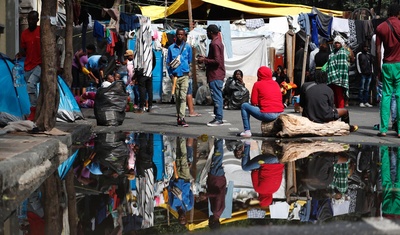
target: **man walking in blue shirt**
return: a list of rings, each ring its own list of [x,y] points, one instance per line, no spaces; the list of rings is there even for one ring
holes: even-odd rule
[[[177,116],[177,126],[189,127],[185,120],[186,98],[188,88],[189,74],[190,70],[190,66],[192,59],[192,47],[185,42],[185,30],[179,27],[176,31],[176,42],[169,46],[167,58],[166,62],[168,66],[168,71],[169,75],[173,81],[173,91],[175,91],[175,97]],[[179,60],[179,62],[176,61]]]

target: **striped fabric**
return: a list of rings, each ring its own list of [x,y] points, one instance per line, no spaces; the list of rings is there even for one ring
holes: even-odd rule
[[[139,16],[140,27],[136,34],[136,38],[135,53],[134,60],[135,68],[139,69],[143,69],[143,76],[152,77],[153,63],[152,45],[151,26],[151,22],[149,17]]]
[[[137,187],[137,198],[139,213],[143,219],[141,228],[143,229],[153,227],[154,225],[154,179],[154,173],[152,168],[144,170],[144,177],[138,177],[136,185]]]

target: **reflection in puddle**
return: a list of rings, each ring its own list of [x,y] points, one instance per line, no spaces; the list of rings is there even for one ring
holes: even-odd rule
[[[354,145],[315,141],[291,142],[275,142],[247,140],[228,140],[212,138],[204,135],[197,138],[180,137],[142,133],[120,133],[100,133],[79,149],[70,169],[74,174],[76,197],[78,230],[86,234],[125,234],[129,232],[159,234],[225,226],[232,222],[257,219],[272,220],[280,219],[289,223],[297,221],[306,222],[359,219],[363,217],[381,217],[394,218],[400,214],[398,191],[399,177],[396,170],[400,165],[398,149],[394,147]],[[17,215],[27,228],[29,219],[31,231],[36,226],[41,230],[44,223],[34,223],[31,217],[36,214],[36,220],[41,221],[43,206],[38,203],[41,190],[37,190],[18,208]],[[68,171],[68,166],[63,164],[64,172]]]

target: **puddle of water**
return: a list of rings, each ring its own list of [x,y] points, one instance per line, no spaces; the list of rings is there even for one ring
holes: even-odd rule
[[[77,212],[78,230],[86,234],[136,231],[138,233],[164,234],[173,232],[200,231],[204,228],[216,228],[237,223],[252,225],[256,221],[268,221],[272,224],[282,220],[281,224],[301,224],[341,220],[348,221],[357,221],[364,217],[379,217],[394,218],[400,214],[399,202],[395,195],[399,192],[397,186],[400,182],[397,170],[400,165],[400,155],[397,147],[360,145],[315,141],[296,142],[217,139],[206,135],[192,138],[143,133],[117,132],[119,133],[99,133],[78,150],[75,158],[69,166],[64,165],[64,172],[73,171],[73,176]],[[22,203],[9,218],[25,225],[30,222],[30,229],[42,229],[45,204],[49,201],[43,201],[43,186]],[[66,206],[66,200],[60,199],[61,206]],[[32,216],[36,217],[36,223],[32,223]],[[18,225],[11,228],[18,231]],[[2,202],[6,199],[3,194]]]

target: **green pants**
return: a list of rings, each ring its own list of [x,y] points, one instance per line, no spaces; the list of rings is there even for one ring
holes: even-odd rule
[[[189,84],[188,82],[189,80],[189,76],[181,76],[183,77],[178,77],[176,83],[175,95],[176,109],[177,113],[179,118],[183,118],[185,117],[186,105],[186,97]]]
[[[400,107],[400,62],[396,63],[384,63],[382,66],[382,97],[380,107],[380,116],[381,120],[380,125],[380,132],[385,134],[388,130],[388,125],[390,118],[390,104],[393,91],[395,94],[397,106],[397,123],[399,127]]]

